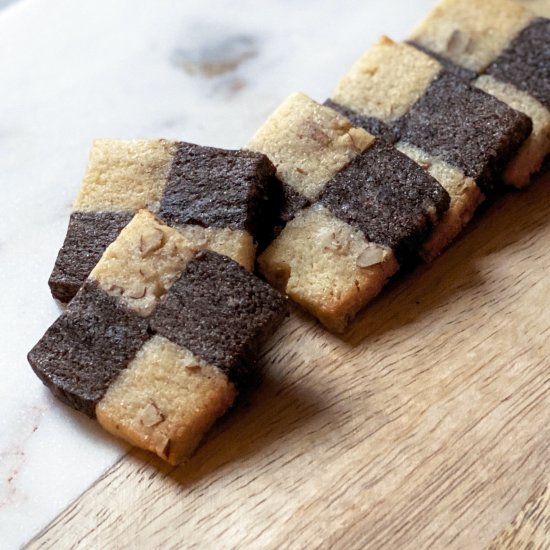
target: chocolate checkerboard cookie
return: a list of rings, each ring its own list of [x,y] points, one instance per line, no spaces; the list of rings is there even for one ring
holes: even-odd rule
[[[168,224],[177,228],[196,248],[207,248],[228,256],[250,270],[254,267],[255,257],[255,240],[262,238],[263,225],[268,219],[265,213],[271,189],[275,184],[275,168],[265,156],[245,151],[234,151],[200,146],[182,142],[162,140],[97,140],[93,145],[88,166],[81,189],[73,208],[65,241],[59,253],[49,283],[53,296],[63,302],[68,302],[76,293],[106,248],[139,209],[146,208],[155,213]]]
[[[351,121],[334,110],[318,104],[302,94],[295,94],[282,104],[251,139],[246,148],[268,155],[275,165],[285,190],[285,227],[258,258],[259,268],[268,281],[310,311],[330,330],[341,332],[360,309],[379,292],[389,277],[397,271],[401,262],[417,248],[449,205],[449,196],[439,183],[417,164],[383,140],[377,139],[363,129],[354,127]]]
[[[529,116],[534,124],[532,134],[506,169],[504,176],[506,183],[522,188],[529,183],[531,175],[539,170],[545,157],[550,151],[550,19],[538,17],[528,9],[510,0],[441,0],[410,36],[411,43],[439,59],[448,69],[474,81],[476,86]]]
[[[162,223],[146,210],[141,210],[129,223],[105,252],[61,317],[54,323],[28,355],[29,362],[37,375],[62,401],[94,418],[108,431],[132,444],[154,452],[171,463],[179,463],[192,452],[204,433],[233,403],[238,388],[245,385],[254,367],[258,343],[263,336],[275,330],[287,310],[285,300],[279,293],[229,258],[210,251],[193,252],[186,237],[177,230]]]
[[[422,249],[422,255],[427,260],[433,259],[447,246],[469,220],[484,197],[484,192],[493,188],[501,172],[529,136],[532,126],[528,117],[449,72],[434,58],[407,44],[400,44],[385,37],[369,49],[340,81],[327,105],[355,118],[355,123],[375,132],[382,127],[382,138],[393,142],[397,148],[429,172],[447,191],[452,199],[445,214]]]

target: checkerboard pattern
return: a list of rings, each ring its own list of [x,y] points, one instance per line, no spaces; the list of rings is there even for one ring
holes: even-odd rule
[[[539,170],[545,158],[550,152],[550,19],[538,17],[528,9],[511,0],[441,0],[412,33],[410,39],[412,44],[440,60],[447,69],[472,82],[476,86],[525,114],[533,121],[533,132],[509,165],[503,175],[506,182],[517,187],[528,185],[532,174]]]
[[[50,328],[29,354],[29,361],[35,372],[57,397],[74,408],[96,418],[105,429],[135,445],[154,452],[171,463],[178,463],[191,453],[204,433],[232,404],[239,388],[246,385],[254,371],[257,347],[263,336],[273,331],[285,315],[286,303],[280,294],[229,258],[210,251],[193,252],[184,236],[143,209],[137,214],[108,248],[64,313]]]
[[[338,84],[328,104],[346,114],[352,113],[357,124],[376,132],[375,124],[383,129],[382,138],[390,140],[401,151],[429,172],[449,193],[451,200],[448,210],[429,240],[423,245],[422,254],[427,261],[435,258],[452,240],[471,218],[487,192],[492,190],[509,161],[518,151],[530,134],[532,126],[528,117],[446,70],[440,62],[411,45],[395,43],[385,36],[364,54]]]
[[[285,187],[288,200],[285,210],[286,224],[283,230],[259,257],[259,266],[267,280],[313,313],[331,330],[342,331],[360,308],[380,290],[386,281],[399,267],[399,263],[415,251],[448,206],[449,196],[438,182],[415,163],[383,140],[378,140],[364,129],[353,127],[351,121],[334,110],[316,103],[302,94],[295,94],[276,110],[247,145],[248,149],[266,154],[277,167],[277,175]]]
[[[243,151],[231,151],[199,146],[183,142],[160,140],[97,140],[93,146],[86,174],[72,213],[64,245],[60,251],[49,284],[54,296],[63,302],[70,301],[100,258],[103,252],[139,209],[147,209],[181,232],[199,248],[208,248],[230,257],[251,271],[254,266],[256,241],[262,238],[266,216],[275,169],[265,156]]]

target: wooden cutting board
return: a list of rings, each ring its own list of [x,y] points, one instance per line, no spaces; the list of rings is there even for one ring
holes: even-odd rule
[[[525,192],[512,192],[485,210],[449,251],[430,266],[422,266],[394,281],[342,339],[328,334],[304,313],[295,311],[266,347],[263,383],[251,398],[220,422],[188,464],[175,469],[144,453],[132,450],[31,543],[29,548],[401,548],[485,548],[493,542],[493,548],[550,547],[550,290],[550,177],[545,177]]]

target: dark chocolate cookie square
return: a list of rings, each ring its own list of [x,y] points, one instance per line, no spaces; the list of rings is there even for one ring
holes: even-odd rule
[[[529,25],[514,39],[510,45],[487,69],[487,73],[500,80],[511,83],[517,88],[529,94],[550,110],[550,19],[542,18],[537,18]]]
[[[254,363],[253,359],[258,343],[264,335],[265,327],[271,327],[286,309],[284,298],[270,286],[247,272],[237,264],[224,256],[206,250],[200,252],[186,267],[182,274],[161,302],[150,320],[151,329],[156,333],[190,350],[195,354],[224,371],[231,380],[241,385]]]
[[[466,175],[473,178],[483,190],[489,190],[493,187],[499,175],[532,130],[532,122],[527,116],[513,109],[494,97],[478,89],[474,88],[454,75],[443,72],[431,85],[423,96],[396,125],[401,140],[409,143],[463,170]]]
[[[337,217],[359,230],[372,242],[392,248],[400,261],[409,252],[416,252],[420,243],[425,239],[434,222],[448,207],[450,198],[441,185],[416,163],[390,145],[378,141],[372,147],[358,156],[343,170],[331,179],[325,188],[319,201]]]
[[[90,272],[100,259],[107,246],[114,241],[122,229],[131,219],[133,214],[129,212],[72,212],[64,243],[58,254],[53,271],[49,279],[49,285],[52,293],[55,297],[63,302],[69,302],[75,295]]]
[[[275,175],[275,168],[267,158],[263,155],[247,151],[230,151],[184,143],[180,143],[176,150],[158,214],[161,219],[172,225],[195,224],[207,227],[226,227],[246,230],[256,235],[258,222],[257,213],[266,197],[268,190],[269,179]]]
[[[83,412],[91,417],[95,417],[95,407],[104,395],[111,383],[128,364],[149,337],[146,320],[138,316],[100,288],[96,282],[88,280],[62,316],[54,323],[28,355],[28,360],[36,374],[57,397],[72,407]]]

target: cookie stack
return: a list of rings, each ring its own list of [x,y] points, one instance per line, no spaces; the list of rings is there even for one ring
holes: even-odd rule
[[[383,37],[344,75],[323,105],[300,93],[290,96],[269,118],[241,151],[229,151],[167,140],[95,141],[84,180],[71,215],[67,235],[50,279],[52,295],[69,306],[28,355],[35,373],[61,400],[97,420],[106,430],[175,464],[188,457],[209,427],[227,410],[254,375],[260,343],[275,330],[286,314],[286,295],[316,316],[329,330],[340,333],[403,265],[419,257],[430,262],[448,246],[473,216],[480,203],[503,187],[526,187],[550,151],[550,21],[509,0],[442,0],[403,44]]]

